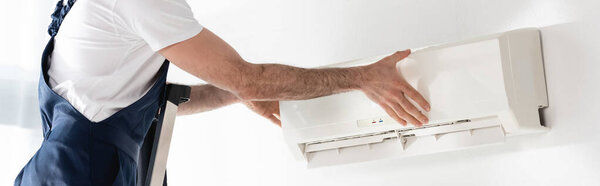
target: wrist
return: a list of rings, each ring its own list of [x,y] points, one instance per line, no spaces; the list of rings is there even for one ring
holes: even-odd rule
[[[355,77],[354,82],[355,86],[352,88],[355,90],[364,90],[371,80],[372,75],[371,74],[370,66],[368,65],[365,66],[353,67],[354,68],[356,72],[354,76]]]
[[[225,90],[219,89],[221,92],[223,100],[226,100],[223,102],[230,103],[238,103],[242,102],[242,100],[234,94],[230,92]]]
[[[212,99],[214,99],[223,104],[231,104],[240,102],[240,100],[237,96],[230,92],[226,90],[217,87],[213,85],[207,84],[209,85],[203,85],[207,87],[206,88],[203,96],[207,97],[212,96]]]
[[[242,103],[243,101],[238,97],[232,93],[228,92],[227,91],[228,95],[228,98],[226,99],[230,100],[231,103]]]

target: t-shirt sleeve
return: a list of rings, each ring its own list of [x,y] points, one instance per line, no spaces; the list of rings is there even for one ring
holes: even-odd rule
[[[198,34],[203,28],[194,17],[191,9],[185,0],[116,0],[113,10],[115,24],[124,27],[124,30],[128,31],[142,39],[149,45],[152,50],[157,51],[163,48],[190,38]]]

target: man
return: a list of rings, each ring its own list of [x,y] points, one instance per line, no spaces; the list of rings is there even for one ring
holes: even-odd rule
[[[75,0],[70,0],[64,6],[61,0],[57,6],[49,32],[52,37],[45,50],[42,59],[42,77],[40,81],[40,104],[44,129],[44,142],[38,151],[17,177],[14,185],[135,185],[137,160],[140,146],[160,103],[169,63],[165,58],[182,69],[210,84],[192,87],[191,102],[184,104],[180,107],[181,114],[190,114],[212,109],[236,102],[243,102],[259,114],[280,125],[277,100],[308,99],[353,90],[361,90],[403,126],[409,123],[419,126],[429,121],[416,107],[429,111],[429,104],[417,91],[408,84],[396,70],[396,63],[410,54],[409,50],[397,52],[371,65],[347,68],[307,69],[275,64],[254,64],[246,61],[230,46],[195,20],[191,10],[184,0],[80,0],[75,4]],[[412,105],[408,99],[414,100],[419,106]]]

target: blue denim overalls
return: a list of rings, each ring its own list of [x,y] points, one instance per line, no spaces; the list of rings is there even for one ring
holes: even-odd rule
[[[165,60],[158,73],[158,78],[152,87],[143,97],[104,120],[99,122],[92,122],[80,113],[67,101],[53,91],[48,85],[49,58],[54,48],[54,38],[65,16],[73,5],[75,0],[68,0],[67,4],[63,6],[63,0],[60,0],[52,16],[52,22],[48,30],[51,37],[43,53],[41,65],[42,69],[39,82],[39,102],[43,126],[44,140],[40,148],[27,164],[21,171],[15,181],[15,185],[136,185],[138,174],[138,160],[143,159],[138,157],[146,135],[155,119],[159,106],[164,103],[164,92],[169,62]]]

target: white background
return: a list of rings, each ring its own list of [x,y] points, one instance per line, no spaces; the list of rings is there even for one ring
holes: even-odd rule
[[[237,49],[243,57],[252,62],[281,63],[305,67],[313,67],[405,49],[458,40],[525,27],[537,27],[541,28],[550,107],[544,111],[544,118],[551,131],[546,134],[511,138],[503,145],[430,155],[306,170],[302,164],[294,161],[282,139],[280,129],[248,111],[240,104],[209,112],[178,118],[168,166],[171,185],[397,185],[600,185],[600,97],[600,21],[600,13],[595,13],[600,7],[600,0],[505,0],[501,1],[469,0],[382,0],[378,1],[356,0],[307,0],[299,1],[255,0],[251,1],[235,0],[222,1],[188,0],[198,20]],[[0,185],[10,185],[18,172],[39,146],[42,138],[35,94],[39,59],[45,40],[45,31],[54,2],[48,1],[21,0],[17,1],[3,1],[0,10],[0,160]],[[201,82],[178,70],[171,70],[170,81],[185,83]]]

